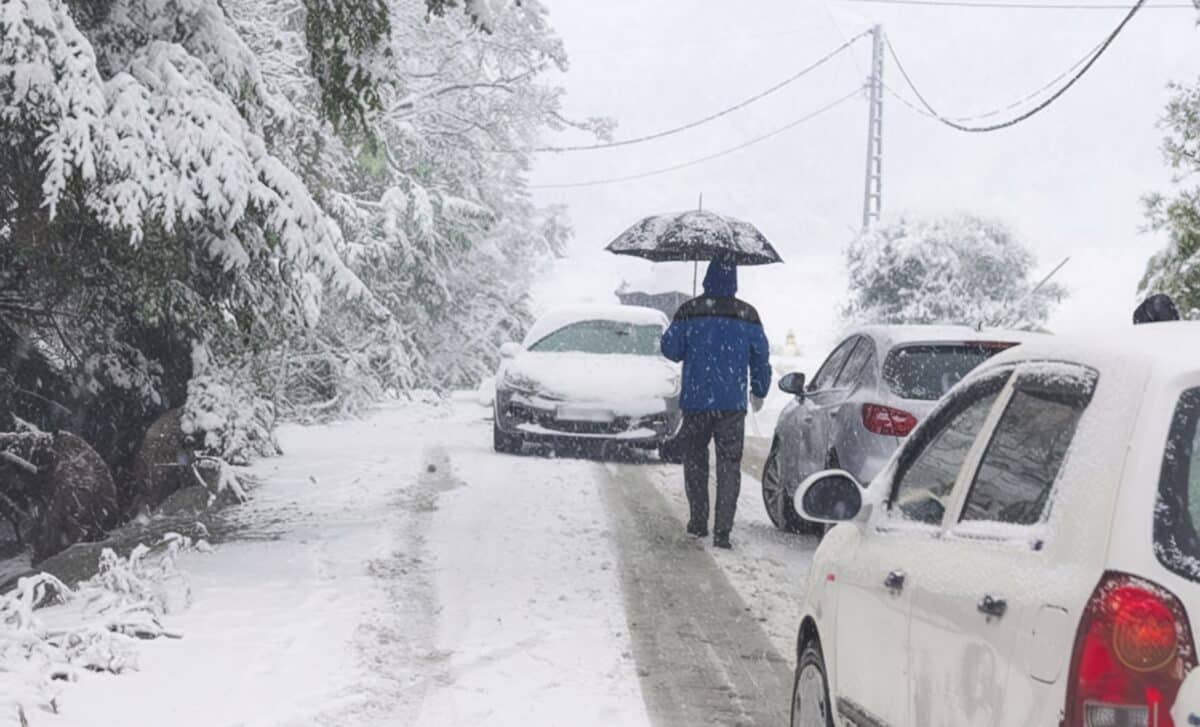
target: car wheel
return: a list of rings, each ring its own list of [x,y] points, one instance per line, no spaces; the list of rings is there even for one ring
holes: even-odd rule
[[[792,499],[782,481],[778,453],[778,439],[773,443],[764,466],[762,478],[762,490],[764,505],[770,520],[777,529],[787,532],[806,532],[809,524],[796,513]]]
[[[791,727],[833,727],[832,709],[830,704],[827,674],[819,641],[813,637],[804,648],[796,667],[791,715]]]
[[[520,435],[511,434],[503,431],[497,422],[493,422],[493,445],[494,449],[497,453],[508,454],[519,454],[522,450],[523,440]]]

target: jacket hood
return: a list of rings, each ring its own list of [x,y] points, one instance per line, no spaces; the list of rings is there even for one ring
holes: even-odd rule
[[[709,265],[703,283],[703,290],[706,295],[712,297],[733,297],[737,291],[737,266],[724,260],[713,260]]]

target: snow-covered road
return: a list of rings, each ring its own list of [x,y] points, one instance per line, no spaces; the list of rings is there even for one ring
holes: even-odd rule
[[[733,552],[713,552],[707,543],[683,535],[683,496],[679,469],[651,463],[599,463],[496,455],[491,451],[488,412],[470,401],[449,405],[411,404],[384,409],[365,420],[326,427],[290,427],[281,434],[286,455],[255,467],[262,484],[237,516],[252,537],[180,559],[192,589],[192,607],[167,619],[185,638],[143,645],[140,672],[119,676],[89,675],[63,692],[59,713],[44,724],[221,726],[368,725],[456,726],[785,724],[799,599],[814,542],[774,532],[763,514],[756,480],[745,478]]]

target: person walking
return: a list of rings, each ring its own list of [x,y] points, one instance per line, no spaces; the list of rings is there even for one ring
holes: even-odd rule
[[[681,403],[683,420],[679,437],[690,516],[686,532],[702,538],[708,534],[709,502],[709,442],[715,440],[717,481],[713,539],[714,547],[731,548],[730,538],[740,490],[748,379],[754,410],[759,411],[770,387],[769,345],[756,309],[737,297],[737,267],[727,260],[710,261],[703,283],[704,295],[682,304],[661,340],[661,352],[669,359],[683,364]]]

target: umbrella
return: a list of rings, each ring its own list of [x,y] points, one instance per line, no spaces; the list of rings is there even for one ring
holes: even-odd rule
[[[749,223],[705,210],[692,210],[687,212],[650,216],[642,220],[628,229],[607,246],[607,250],[616,254],[630,255],[656,261],[693,261],[723,259],[737,265],[758,265],[782,262],[780,256],[759,230]]]

